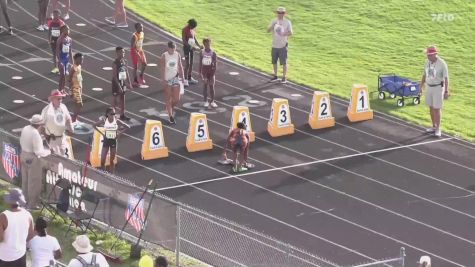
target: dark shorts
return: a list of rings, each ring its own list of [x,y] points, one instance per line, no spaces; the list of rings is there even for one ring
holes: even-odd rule
[[[243,145],[233,145],[232,148],[233,153],[237,153],[238,152],[242,154],[246,151],[248,144],[246,143],[241,144]]]
[[[58,40],[53,40],[50,44],[51,49],[54,55],[56,54],[56,49],[57,43],[56,41]]]
[[[184,52],[185,62],[191,65],[193,62],[193,49],[188,45],[184,45],[183,50]]]
[[[104,138],[103,143],[103,148],[116,148],[117,144],[117,140],[115,139],[110,139]]]
[[[272,55],[272,64],[277,64],[277,60],[279,60],[281,66],[282,65],[287,65],[288,47],[286,46],[282,48],[272,48],[271,57]]]
[[[26,253],[25,255],[18,259],[14,261],[8,262],[0,260],[0,267],[26,267]]]
[[[120,96],[125,94],[125,90],[123,91],[120,90],[120,85],[113,82],[112,83],[112,95],[115,96]]]
[[[203,67],[201,73],[206,80],[211,80],[215,75],[215,71],[210,68],[207,68]]]

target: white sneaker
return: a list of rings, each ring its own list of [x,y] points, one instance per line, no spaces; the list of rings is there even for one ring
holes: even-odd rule
[[[204,102],[204,107],[207,108],[209,107],[210,103],[207,101]]]
[[[43,26],[44,30],[49,30],[49,28],[47,24],[44,24]]]
[[[212,103],[211,101],[211,105],[210,103],[211,107],[216,108],[219,106],[213,101]]]
[[[45,30],[43,26],[44,25],[39,25],[39,26],[35,28],[39,31],[44,31]]]
[[[434,136],[439,137],[441,137],[442,134],[440,128],[439,128],[435,130],[434,135]]]
[[[113,17],[106,17],[105,19],[108,23],[113,24],[115,24],[115,18]]]
[[[184,80],[183,85],[184,83],[184,87],[189,87],[189,84],[188,80]]]
[[[129,25],[125,22],[121,22],[123,23],[117,23],[115,26],[119,28],[127,28],[128,26]]]
[[[69,20],[69,18],[70,18],[68,13],[66,13],[63,18],[65,20]]]
[[[436,129],[435,127],[430,127],[432,128],[428,128],[424,131],[427,133],[433,133],[437,130]]]

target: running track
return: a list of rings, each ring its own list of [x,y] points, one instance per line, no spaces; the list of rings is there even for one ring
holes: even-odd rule
[[[185,145],[189,113],[200,111],[201,86],[192,86],[186,92],[177,115],[177,124],[171,127],[165,122],[164,134],[171,153],[168,159],[142,161],[139,157],[145,119],[167,119],[160,116],[164,109],[164,96],[159,84],[157,67],[149,67],[146,78],[151,88],[129,92],[127,96],[127,115],[133,118],[133,127],[120,140],[118,174],[143,185],[152,177],[158,180],[162,189],[190,183],[198,184],[162,190],[162,194],[249,227],[343,265],[398,255],[399,247],[404,246],[407,252],[407,266],[413,266],[420,255],[431,255],[434,266],[472,266],[475,261],[475,207],[473,203],[475,183],[475,145],[449,136],[435,139],[423,133],[423,129],[389,116],[377,113],[373,121],[351,124],[346,119],[347,102],[333,97],[332,104],[337,125],[331,129],[314,131],[306,125],[312,90],[295,84],[280,85],[267,83],[267,76],[221,59],[217,76],[217,97],[219,108],[207,114],[210,132],[216,147],[210,152],[187,153]],[[50,91],[56,87],[58,77],[49,73],[51,68],[49,47],[46,40],[47,34],[35,30],[37,6],[35,0],[11,4],[16,36],[0,36],[0,127],[19,135],[18,129],[27,124],[26,120],[45,106]],[[105,66],[111,66],[116,45],[128,47],[136,16],[130,14],[129,29],[117,29],[103,23],[104,14],[112,14],[112,4],[103,0],[83,0],[80,7],[74,4],[69,24],[72,29],[73,51],[86,53],[83,69],[85,105],[81,121],[91,123],[101,116],[111,101],[110,86],[110,71],[101,70]],[[251,157],[256,167],[250,175],[230,177],[229,169],[217,164],[229,126],[232,106],[240,104],[249,104],[248,99],[258,100],[260,104],[251,104],[252,121],[257,141],[251,145]],[[289,97],[292,119],[297,131],[291,137],[271,138],[266,131],[272,97]],[[165,44],[171,37],[155,26],[145,23],[147,57],[149,62],[158,64],[158,57],[165,49]],[[73,141],[76,158],[84,158],[87,134],[76,134]],[[11,76],[23,76],[22,80],[12,80]],[[23,104],[15,104],[12,100],[24,100]],[[84,22],[83,28],[75,25]],[[235,77],[229,72],[239,72]],[[104,91],[92,91],[101,87]],[[296,164],[300,166],[284,168]]]

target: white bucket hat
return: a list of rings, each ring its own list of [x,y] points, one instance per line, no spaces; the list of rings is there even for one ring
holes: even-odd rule
[[[37,114],[34,114],[31,118],[30,120],[29,120],[32,125],[39,125],[44,124],[44,122],[41,115]]]
[[[72,245],[78,253],[87,253],[92,251],[93,250],[93,246],[90,243],[90,241],[87,235],[78,235]]]
[[[418,262],[420,264],[426,263],[426,264],[430,265],[431,263],[431,258],[428,256],[421,256]]]

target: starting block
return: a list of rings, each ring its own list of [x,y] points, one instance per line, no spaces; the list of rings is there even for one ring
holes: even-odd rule
[[[347,116],[350,121],[353,122],[368,120],[373,119],[373,110],[370,109],[369,95],[367,86],[362,84],[355,84],[352,89],[351,96],[347,112]]]
[[[72,144],[71,137],[67,135],[65,135],[66,141],[66,152],[65,154],[67,158],[73,160],[75,159],[74,156]]]
[[[168,149],[165,145],[165,142],[163,133],[162,122],[155,120],[146,120],[143,140],[141,152],[141,156],[143,160],[157,159],[158,158],[168,157]]]
[[[102,134],[105,132],[103,127],[98,127],[99,131],[101,132],[95,131],[94,130],[93,139],[90,155],[90,162],[92,167],[101,167],[101,156],[103,145],[103,140],[104,138]],[[106,157],[105,167],[106,166],[110,165],[110,149]],[[117,154],[114,160],[114,164],[117,164]],[[118,147],[118,141],[117,143],[117,149]]]
[[[234,106],[233,109],[232,117],[231,122],[230,132],[237,127],[237,123],[240,122],[244,123],[246,126],[246,130],[249,135],[250,141],[250,142],[254,142],[255,140],[255,132],[252,131],[252,126],[250,116],[249,108],[244,106]]]
[[[289,105],[287,99],[279,98],[274,98],[272,104],[270,116],[267,129],[269,134],[273,137],[275,137],[292,134],[294,133],[294,126],[291,122],[290,110]]]
[[[186,141],[186,145],[188,152],[193,152],[205,150],[209,150],[213,148],[212,140],[210,139],[206,115],[202,113],[191,113],[189,125],[188,133]]]
[[[319,92],[315,91],[313,97],[310,115],[309,116],[308,122],[312,129],[318,129],[332,127],[335,125],[335,119],[332,115],[331,105],[330,100],[330,95],[326,92]]]

